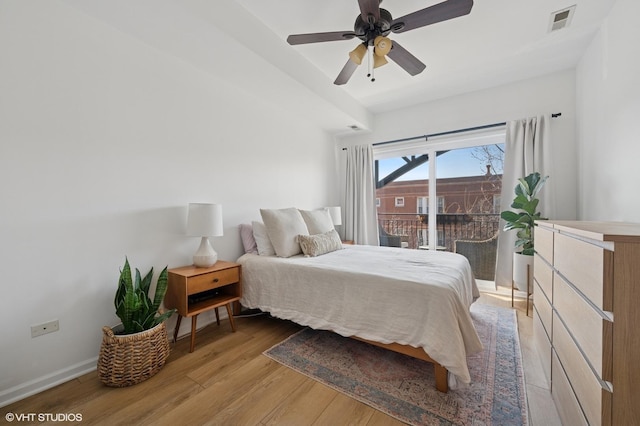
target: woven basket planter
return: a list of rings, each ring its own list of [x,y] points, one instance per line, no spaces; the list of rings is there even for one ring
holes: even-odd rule
[[[101,382],[108,386],[117,387],[123,387],[133,385],[143,381],[153,376],[163,367],[170,352],[170,348],[165,323],[163,322],[153,328],[142,332],[126,335],[116,335],[110,327],[103,327],[103,338],[98,361],[98,374]]]

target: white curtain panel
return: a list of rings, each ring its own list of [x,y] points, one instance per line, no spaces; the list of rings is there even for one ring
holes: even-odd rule
[[[345,206],[345,214],[344,231],[346,240],[353,240],[355,244],[374,245],[379,245],[376,208],[375,203],[374,168],[373,146],[369,145],[360,145],[347,147]]]
[[[539,209],[544,217],[553,218],[555,211],[553,176],[551,174],[552,164],[550,128],[551,115],[543,115],[538,117],[516,120],[507,123],[503,177],[502,178],[501,211],[509,209],[515,195],[514,190],[519,178],[524,177],[534,172],[538,172],[543,176],[550,176],[544,187],[538,195],[540,199]],[[512,262],[516,237],[516,231],[501,231],[505,221],[500,220],[500,229],[498,241],[495,282],[497,286],[511,287],[512,279]]]

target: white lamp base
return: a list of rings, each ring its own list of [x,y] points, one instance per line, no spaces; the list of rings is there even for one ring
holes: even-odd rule
[[[196,252],[193,257],[193,262],[196,267],[210,267],[214,265],[217,261],[218,257],[216,252],[215,252],[210,244],[208,237],[202,237],[200,246]]]

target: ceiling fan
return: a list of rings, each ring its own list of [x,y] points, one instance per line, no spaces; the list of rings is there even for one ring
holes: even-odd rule
[[[356,19],[353,31],[343,31],[289,35],[287,42],[291,45],[346,40],[356,37],[363,41],[349,55],[349,59],[333,83],[339,86],[347,83],[353,73],[372,46],[373,69],[388,63],[385,56],[390,58],[411,75],[417,75],[425,69],[426,65],[401,46],[398,42],[392,41],[387,37],[390,32],[400,33],[469,14],[473,6],[473,0],[447,0],[443,2],[394,19],[387,10],[380,8],[381,0],[358,0],[359,7],[361,12]]]

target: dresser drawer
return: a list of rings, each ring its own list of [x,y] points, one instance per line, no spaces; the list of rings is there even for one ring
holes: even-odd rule
[[[551,302],[554,300],[552,299],[553,293],[553,270],[551,266],[545,262],[539,254],[534,255],[534,280],[539,284],[540,288],[545,294],[547,298]]]
[[[187,292],[189,295],[198,293],[233,283],[239,282],[239,268],[230,268],[222,270],[211,272],[195,276],[189,278]]]
[[[613,283],[612,252],[590,243],[570,237],[561,233],[557,233],[554,238],[555,268],[561,275],[565,277],[599,308],[604,311],[612,311],[613,301]]]
[[[554,233],[551,229],[547,228],[546,223],[537,222],[536,225],[537,225],[534,229],[534,233],[535,249],[537,253],[549,263],[553,265],[554,259]]]
[[[538,313],[539,317],[547,335],[551,338],[552,328],[552,308],[551,304],[544,293],[540,288],[537,282],[534,282],[534,305]]]
[[[544,375],[548,386],[551,384],[551,346],[550,337],[542,324],[542,321],[540,320],[539,313],[537,309],[538,305],[535,305],[533,311],[533,335],[535,347],[541,362]]]
[[[592,371],[562,323],[554,312],[553,325],[553,345],[565,373],[573,389],[581,407],[589,423],[593,425],[601,425],[604,407],[610,407],[609,403],[603,405],[603,394],[607,391],[604,391],[599,381]],[[553,369],[554,382],[556,378],[556,371]]]
[[[554,351],[552,354],[552,369],[553,373],[552,392],[552,396],[561,419],[563,425],[579,426],[580,425],[589,425],[577,400],[565,373]]]
[[[559,316],[563,321],[591,365],[602,379],[608,381],[612,380],[610,376],[611,372],[607,366],[611,364],[612,360],[611,322],[607,321],[574,290],[569,285],[565,280],[556,275],[554,291],[555,308]]]

